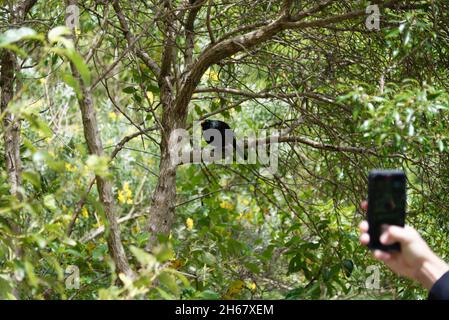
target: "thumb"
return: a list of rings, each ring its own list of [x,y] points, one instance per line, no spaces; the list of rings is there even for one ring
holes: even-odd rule
[[[413,237],[413,235],[410,229],[406,227],[402,227],[391,225],[392,226],[388,226],[380,238],[381,243],[387,245],[392,244],[396,242],[405,243],[407,243],[411,241]]]

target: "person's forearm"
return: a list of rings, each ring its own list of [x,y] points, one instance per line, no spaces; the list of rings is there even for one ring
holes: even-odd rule
[[[416,276],[416,280],[421,283],[421,285],[430,290],[434,283],[449,270],[449,265],[440,258],[434,254],[423,262]]]

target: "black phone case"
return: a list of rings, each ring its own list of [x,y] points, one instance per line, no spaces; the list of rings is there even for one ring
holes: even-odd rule
[[[403,171],[397,170],[372,170],[369,174],[368,181],[368,211],[367,216],[369,227],[368,232],[370,236],[370,241],[368,245],[368,249],[374,250],[378,249],[384,251],[390,252],[395,251],[400,251],[400,244],[396,243],[389,245],[380,244],[379,237],[381,225],[385,223],[392,225],[404,226],[405,220],[406,198],[406,177]],[[377,197],[379,197],[382,190],[376,190],[375,183],[375,179],[383,179],[393,181],[394,179],[401,182],[401,187],[404,191],[401,191],[401,197],[394,201],[401,201],[404,210],[396,216],[395,215],[393,220],[389,219],[389,221],[376,221],[374,214],[374,209],[372,205]]]

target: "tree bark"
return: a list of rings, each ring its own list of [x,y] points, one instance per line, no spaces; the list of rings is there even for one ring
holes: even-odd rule
[[[4,49],[0,53],[0,85],[1,93],[0,110],[4,117],[1,125],[4,135],[5,163],[10,190],[10,194],[15,197],[20,202],[24,196],[21,194],[22,182],[22,164],[20,156],[20,142],[21,124],[20,119],[8,111],[8,105],[13,99],[15,94],[15,90],[21,86],[17,81],[17,74],[19,71],[16,54],[12,51]],[[25,0],[17,6],[17,10],[11,14],[10,23],[20,23],[24,21],[27,14],[31,9],[37,0]],[[7,221],[13,233],[19,236],[21,232],[20,221]],[[20,244],[14,240],[14,250],[16,257],[20,258],[23,254],[22,248]],[[17,286],[13,291],[13,295],[18,299],[21,298]]]
[[[115,211],[114,200],[112,189],[112,185],[110,181],[102,176],[96,175],[95,179],[100,200],[107,220],[109,233],[107,238],[108,248],[119,273],[122,273],[129,277],[134,278],[134,273],[130,267],[121,239],[120,230]],[[96,114],[94,109],[91,91],[81,78],[79,72],[71,62],[71,68],[73,76],[78,80],[81,90],[81,97],[78,98],[78,103],[81,111],[84,134],[90,155],[102,156],[105,155],[101,140],[100,134],[98,128]],[[77,0],[68,0],[67,5],[77,5]]]
[[[1,98],[1,112],[5,114],[3,121],[4,140],[5,152],[5,161],[11,195],[16,196],[20,200],[21,198],[20,189],[22,185],[21,170],[22,166],[20,156],[20,131],[21,125],[19,120],[7,110],[8,105],[13,98],[14,94],[14,89],[15,75],[17,67],[16,56],[13,52],[4,50],[1,59],[1,79],[0,77],[2,97]]]
[[[107,240],[110,253],[116,265],[118,271],[130,277],[133,277],[133,272],[129,265],[121,240],[120,230],[115,212],[114,201],[111,182],[103,177],[96,175],[95,179],[99,196],[107,221],[109,229],[109,234]],[[78,72],[72,64],[72,72],[75,78],[77,78],[81,86],[82,96],[78,100],[79,105],[82,116],[83,129],[85,138],[88,148],[90,154],[100,156],[104,156],[104,151],[98,129],[97,121],[92,99],[91,93],[82,82]]]
[[[163,129],[160,148],[161,152],[161,157],[159,167],[159,175],[158,182],[152,197],[152,204],[149,211],[149,216],[147,228],[150,233],[150,239],[147,248],[149,252],[157,242],[158,235],[168,235],[174,222],[174,214],[176,199],[176,175],[177,165],[172,162],[170,151],[170,135],[172,131],[177,128],[184,128],[186,120],[185,115],[175,114],[172,109],[166,109],[163,114],[162,123]]]

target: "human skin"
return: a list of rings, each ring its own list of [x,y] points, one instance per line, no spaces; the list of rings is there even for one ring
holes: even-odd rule
[[[430,289],[439,278],[449,270],[449,265],[436,255],[413,227],[407,225],[403,227],[388,225],[385,228],[380,238],[380,242],[385,245],[392,244],[398,241],[401,245],[401,252],[387,252],[379,250],[374,250],[373,254],[375,258],[385,263],[393,272],[419,282],[425,288]],[[360,232],[360,242],[366,246],[369,242],[369,237],[368,230],[369,226],[367,221],[362,221],[359,226]],[[368,201],[362,201],[362,208],[367,211],[368,205]]]

